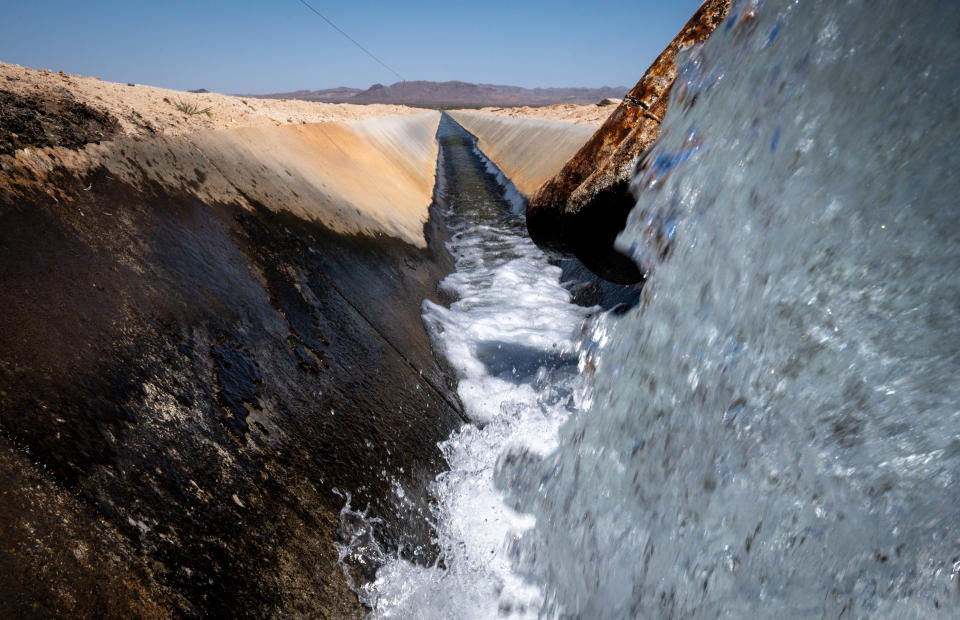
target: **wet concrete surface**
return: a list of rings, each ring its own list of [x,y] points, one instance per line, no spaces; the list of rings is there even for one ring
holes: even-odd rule
[[[426,225],[426,250],[387,236],[339,235],[319,225],[260,205],[210,204],[149,182],[133,187],[100,168],[87,173],[53,172],[57,199],[27,174],[10,173],[0,192],[0,283],[5,307],[0,319],[0,473],[6,498],[0,528],[0,610],[3,614],[101,616],[306,615],[339,619],[364,613],[345,583],[333,546],[345,492],[384,520],[382,535],[389,547],[429,545],[429,525],[418,511],[428,499],[424,489],[443,463],[436,445],[461,423],[458,403],[444,371],[435,363],[420,318],[421,299],[436,299],[436,282],[452,269],[436,213]],[[394,484],[406,487],[412,506],[395,499]],[[64,514],[62,528],[43,515]]]

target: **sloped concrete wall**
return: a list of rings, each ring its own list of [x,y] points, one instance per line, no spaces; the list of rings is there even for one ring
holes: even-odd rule
[[[177,137],[126,138],[73,151],[61,148],[24,149],[0,158],[0,433],[0,573],[10,577],[0,590],[0,615],[99,617],[291,616],[345,618],[365,615],[337,562],[339,512],[350,493],[354,507],[370,507],[389,546],[430,550],[425,487],[444,463],[436,445],[462,422],[456,398],[432,354],[419,314],[423,298],[437,300],[436,283],[452,269],[443,227],[430,213],[435,170],[437,113],[356,122],[217,131]]]
[[[80,151],[59,148],[21,151],[5,165],[9,168],[30,170],[38,179],[54,168],[83,172],[104,166],[115,177],[137,187],[149,182],[171,190],[185,191],[201,200],[227,203],[236,201],[248,207],[253,200],[275,211],[286,211],[340,233],[386,234],[424,248],[423,228],[432,196],[437,154],[436,134],[440,112],[427,112],[415,115],[391,116],[365,120],[207,131],[191,135],[159,136],[146,140],[127,138],[91,145]],[[5,183],[0,177],[0,191]]]
[[[596,126],[548,120],[511,118],[476,112],[458,110],[447,112],[451,117],[478,138],[478,147],[489,159],[495,163],[525,197],[529,199],[543,183],[552,178],[577,151],[583,146],[596,130]]]

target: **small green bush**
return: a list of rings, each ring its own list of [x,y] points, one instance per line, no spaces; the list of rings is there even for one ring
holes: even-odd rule
[[[206,114],[208,118],[212,118],[211,107],[201,108],[198,104],[194,103],[177,100],[173,104],[177,110],[191,116],[202,114]]]

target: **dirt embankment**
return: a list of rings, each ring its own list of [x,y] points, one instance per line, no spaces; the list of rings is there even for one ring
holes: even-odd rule
[[[435,168],[437,113],[403,109],[403,115],[383,116],[387,109],[288,102],[319,117],[332,109],[369,118],[279,126],[283,106],[261,101],[263,115],[248,114],[245,127],[228,128],[226,110],[244,103],[228,98],[210,114],[176,115],[167,103],[190,95],[14,68],[22,80],[0,80],[31,133],[7,127],[22,142],[0,158],[0,289],[5,293],[0,328],[0,572],[8,577],[0,591],[0,617],[251,616],[357,617],[363,613],[337,562],[338,514],[349,492],[356,508],[369,505],[389,546],[423,550],[425,561],[431,560],[424,487],[443,463],[436,444],[461,423],[455,397],[432,355],[419,315],[423,298],[437,299],[436,284],[452,267],[441,224],[428,216]],[[150,93],[158,107],[132,106],[126,91]]]
[[[456,110],[456,112],[473,112],[513,118],[551,120],[562,121],[577,124],[594,125],[598,126],[602,124],[621,101],[617,99],[605,99],[595,104],[588,105],[566,104],[559,104],[537,107],[487,107],[474,110]]]
[[[254,126],[263,127],[336,121],[352,121],[392,115],[417,113],[423,110],[397,105],[368,105],[330,104],[293,100],[243,98],[213,93],[191,93],[137,84],[110,83],[97,78],[33,69],[0,62],[0,94],[9,99],[21,98],[27,101],[34,101],[39,98],[47,102],[67,99],[101,113],[105,113],[116,119],[121,134],[133,136],[151,136],[159,133],[175,135],[209,129],[223,129]],[[8,116],[0,113],[0,124],[6,123]]]

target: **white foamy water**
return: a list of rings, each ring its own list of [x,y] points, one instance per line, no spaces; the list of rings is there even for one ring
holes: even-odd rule
[[[373,618],[446,618],[537,617],[543,593],[514,574],[511,557],[513,540],[533,525],[533,519],[510,508],[493,482],[498,459],[509,453],[545,454],[556,448],[557,428],[583,396],[577,365],[577,349],[583,323],[591,310],[571,304],[569,292],[560,284],[561,268],[550,265],[545,256],[526,236],[522,220],[512,213],[502,188],[493,182],[486,164],[477,158],[469,135],[451,124],[441,128],[443,192],[452,238],[450,249],[456,260],[456,271],[441,283],[441,290],[455,300],[448,308],[425,301],[422,315],[438,355],[450,365],[459,380],[457,392],[471,421],[440,446],[450,468],[433,483],[434,514],[440,558],[435,566],[422,566],[397,558],[387,560],[377,571],[376,580],[362,587],[361,598],[373,608]]]

